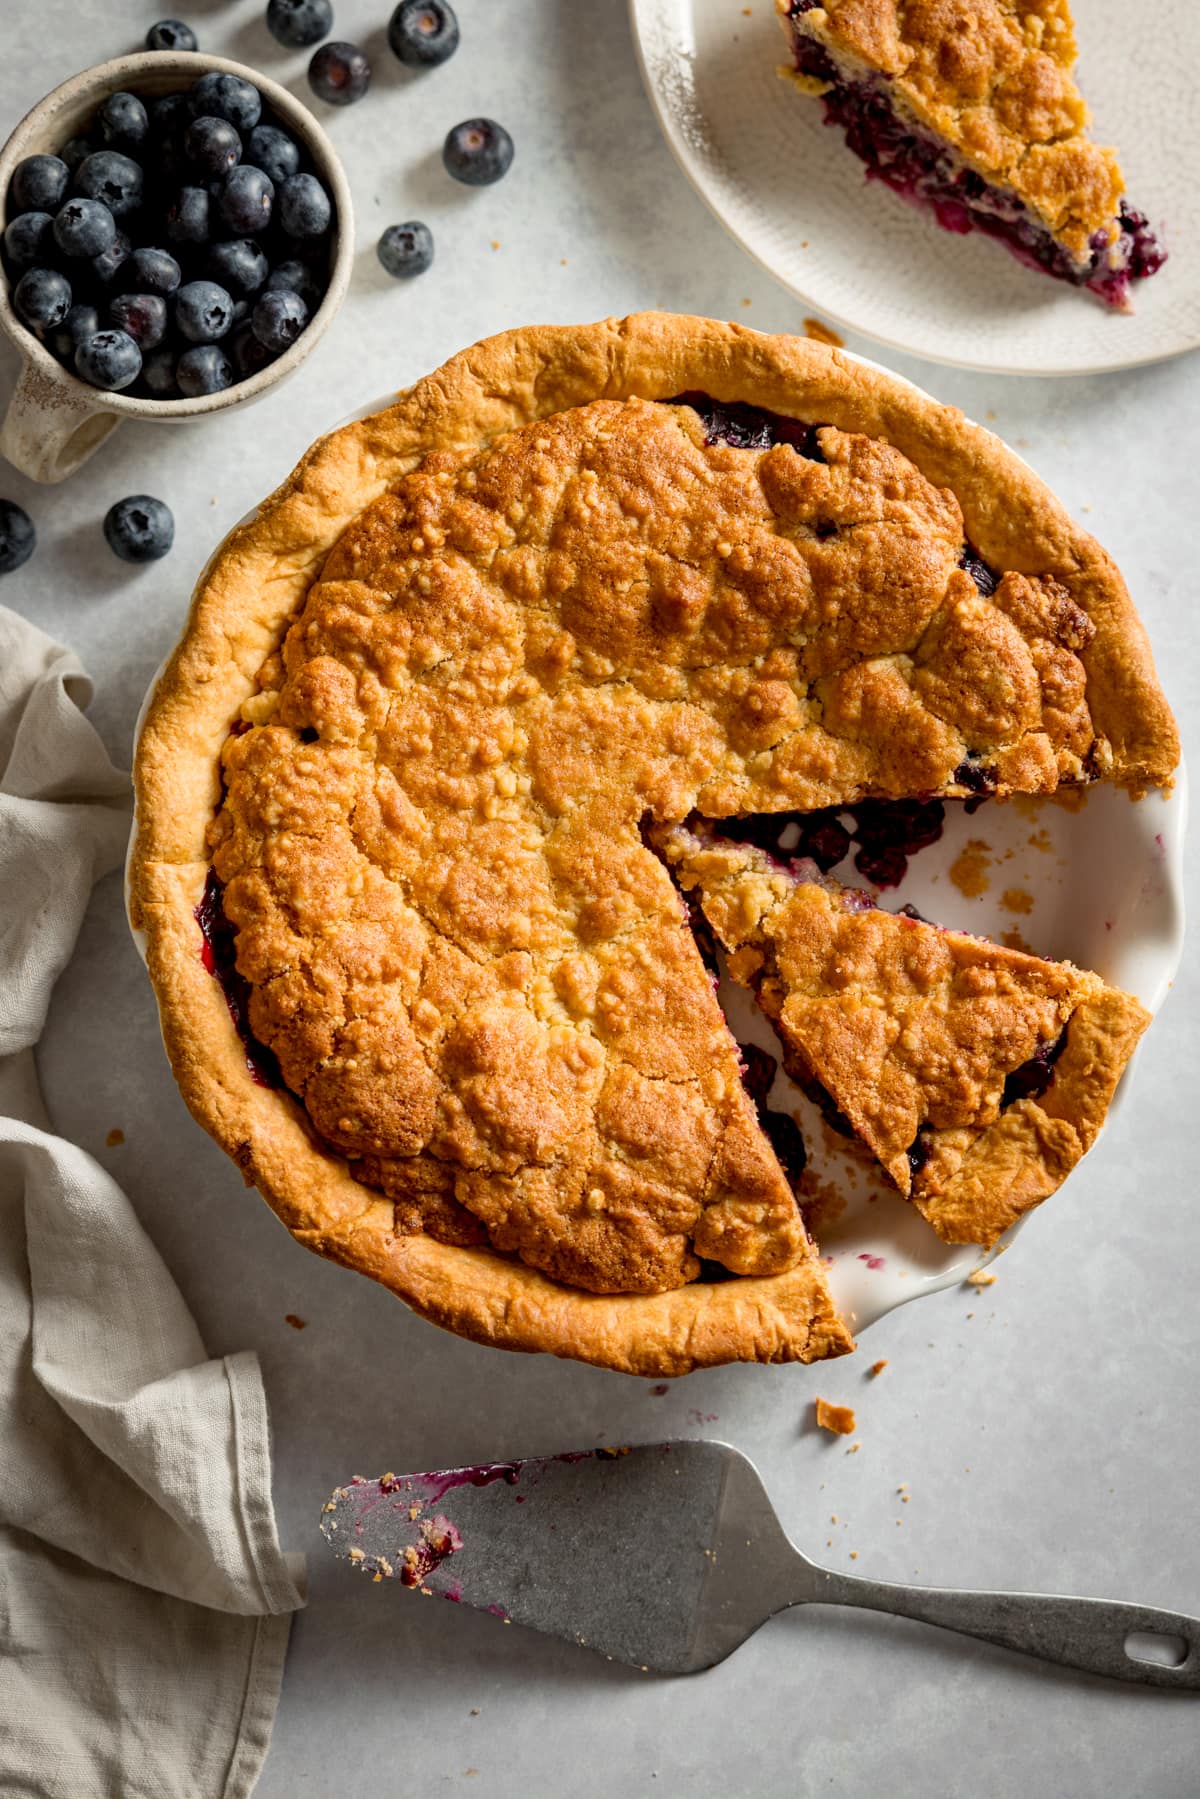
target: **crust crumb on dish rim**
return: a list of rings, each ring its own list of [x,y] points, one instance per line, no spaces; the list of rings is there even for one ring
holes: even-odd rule
[[[731,1360],[814,1360],[852,1349],[796,1196],[803,1149],[794,1120],[761,1113],[749,1069],[722,1016],[688,909],[652,834],[686,820],[810,813],[859,801],[1044,793],[1104,778],[1135,792],[1170,785],[1178,741],[1140,623],[1116,567],[1022,461],[959,413],[823,344],[680,315],[648,314],[586,326],[517,329],[466,350],[383,410],[320,439],[285,484],[224,542],[201,578],[184,635],[151,697],[136,756],[138,827],[129,886],[175,1074],[187,1104],[302,1244],[382,1282],[434,1323],[483,1342],[658,1376]]]

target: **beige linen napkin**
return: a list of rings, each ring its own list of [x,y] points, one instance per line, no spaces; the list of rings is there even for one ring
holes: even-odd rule
[[[292,1611],[302,1603],[303,1562],[279,1549],[271,1500],[268,1420],[257,1358],[250,1352],[208,1361],[188,1308],[121,1190],[89,1155],[50,1132],[32,1060],[55,980],[72,951],[92,884],[121,861],[129,827],[129,788],[83,714],[92,686],[73,655],[0,606],[0,1791],[26,1799],[238,1799],[251,1791],[268,1748]]]

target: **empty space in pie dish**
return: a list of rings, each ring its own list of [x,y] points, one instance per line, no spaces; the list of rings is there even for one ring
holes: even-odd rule
[[[799,92],[777,73],[790,57],[772,1],[746,9],[723,0],[630,0],[631,17],[646,87],[668,145],[700,196],[745,251],[824,318],[929,360],[1004,374],[1071,374],[1126,367],[1177,355],[1200,345],[1200,190],[1196,184],[1192,95],[1200,75],[1200,13],[1185,0],[1161,0],[1134,21],[1119,0],[1077,0],[1074,10],[1080,53],[1075,75],[1093,114],[1091,137],[1118,150],[1131,201],[1159,230],[1170,261],[1152,280],[1136,283],[1132,315],[1112,314],[1099,300],[1022,266],[1002,246],[977,235],[955,236],[867,175],[837,128],[824,125],[821,102]]]

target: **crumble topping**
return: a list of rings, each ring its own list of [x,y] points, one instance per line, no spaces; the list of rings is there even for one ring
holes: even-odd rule
[[[856,1427],[856,1417],[852,1408],[825,1401],[819,1397],[815,1400],[815,1416],[818,1427],[834,1434],[841,1435],[851,1435]]]
[[[1052,574],[972,572],[959,503],[886,442],[822,426],[792,441],[715,441],[689,405],[601,400],[513,431],[481,451],[432,454],[344,532],[224,747],[225,797],[210,836],[251,1031],[305,1107],[317,1136],[395,1204],[395,1229],[510,1252],[561,1282],[599,1292],[663,1292],[701,1274],[774,1275],[812,1255],[794,1193],[742,1083],[737,1053],[668,873],[640,836],[641,821],[841,806],[872,796],[1048,790],[1101,773],[1113,760],[1089,715],[1085,661],[1094,626]]]

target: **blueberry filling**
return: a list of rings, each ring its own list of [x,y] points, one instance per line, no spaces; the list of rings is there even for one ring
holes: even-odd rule
[[[1022,1099],[1040,1097],[1050,1085],[1055,1064],[1065,1050],[1067,1042],[1067,1030],[1065,1027],[1057,1039],[1040,1047],[1033,1056],[1009,1075],[1005,1083],[1001,1100],[1002,1110]]]
[[[789,1184],[795,1189],[807,1163],[807,1152],[800,1129],[789,1114],[770,1109],[766,1102],[778,1065],[775,1058],[755,1044],[739,1044],[739,1051],[743,1085],[756,1108],[759,1124],[770,1142]]]
[[[1093,234],[1089,256],[1080,263],[1067,253],[1012,191],[993,185],[960,161],[949,147],[899,116],[889,96],[887,78],[878,74],[855,80],[844,78],[824,49],[799,29],[792,30],[794,63],[798,73],[829,85],[822,97],[826,124],[843,128],[848,147],[866,164],[867,179],[879,180],[907,200],[930,209],[941,227],[962,236],[978,230],[999,240],[1021,261],[1056,278],[1090,289],[1111,306],[1125,308],[1131,281],[1153,275],[1167,259],[1143,215],[1122,202],[1118,216],[1119,238],[1110,245],[1105,230]],[[811,0],[794,0],[790,15],[794,19],[813,9]]]
[[[913,1142],[906,1152],[912,1176],[916,1178],[926,1164],[932,1151],[932,1138],[927,1128],[922,1126]]]
[[[945,812],[943,802],[935,800],[866,801],[850,808],[856,822],[855,835],[860,846],[855,856],[855,867],[868,879],[881,888],[899,884],[906,874],[909,856],[937,841],[942,834]]]
[[[236,968],[235,930],[225,915],[223,905],[223,885],[210,867],[201,901],[193,911],[203,938],[202,960],[206,969],[220,984],[233,1022],[244,1049],[248,1068],[255,1081],[261,1086],[275,1088],[283,1085],[282,1075],[275,1054],[255,1038],[249,1020],[250,985]]]
[[[989,597],[996,592],[1001,576],[988,564],[974,547],[968,543],[965,547],[958,566],[970,575],[981,595]]]
[[[952,775],[954,783],[967,789],[970,793],[978,798],[985,797],[995,792],[997,784],[994,771],[975,756],[969,752],[968,757],[957,766]]]
[[[785,865],[803,859],[811,859],[822,873],[827,873],[848,855],[852,840],[851,833],[838,817],[843,808],[829,808],[811,813],[758,814],[720,820],[718,828],[722,836],[733,841],[752,844]],[[790,840],[786,848],[783,841],[786,835]]]
[[[809,460],[825,462],[817,441],[817,427],[741,402],[721,402],[701,392],[689,391],[667,400],[665,404],[686,405],[698,414],[705,428],[706,442],[735,448],[766,449],[778,444],[787,444]]]

